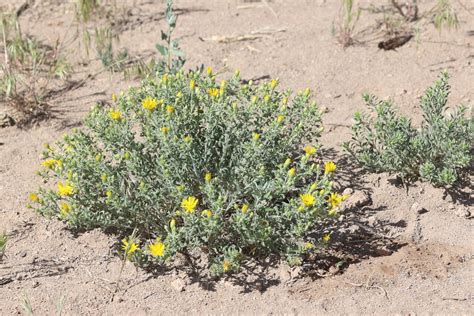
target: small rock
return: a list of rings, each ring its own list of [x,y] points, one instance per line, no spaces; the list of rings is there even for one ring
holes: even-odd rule
[[[178,292],[181,292],[185,290],[186,282],[183,280],[179,278],[171,282],[170,286]]]
[[[422,214],[428,212],[428,210],[427,210],[418,203],[416,201],[411,207],[411,211],[416,213],[418,214]]]
[[[357,207],[361,207],[373,204],[371,198],[369,194],[363,191],[356,191],[350,195],[344,203],[344,207],[347,209],[351,209]]]
[[[324,113],[328,113],[329,112],[329,108],[326,106],[322,106],[320,109],[321,112]]]
[[[0,112],[0,128],[8,127],[11,126],[15,125],[15,123],[14,119],[7,114],[2,112]]]
[[[344,188],[343,194],[345,195],[349,195],[353,194],[354,190],[351,188],[346,188],[345,190]]]
[[[21,251],[19,254],[19,256],[23,258],[26,257],[27,253],[26,251]]]
[[[302,267],[298,266],[294,267],[293,268],[290,273],[291,273],[291,278],[293,278],[293,279],[298,277],[302,271]]]
[[[468,218],[472,215],[471,214],[469,210],[465,208],[461,207],[459,208],[458,208],[454,211],[455,215],[460,216],[458,217]]]
[[[347,231],[351,234],[355,234],[359,232],[360,230],[360,226],[354,224],[347,228]]]
[[[292,277],[291,272],[289,268],[285,266],[286,267],[280,267],[279,276],[279,277],[282,282],[286,282],[290,280]]]

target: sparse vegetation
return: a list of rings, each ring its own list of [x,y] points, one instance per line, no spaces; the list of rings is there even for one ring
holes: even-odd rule
[[[337,38],[339,42],[344,46],[342,47],[347,47],[356,43],[354,36],[354,32],[357,24],[359,20],[361,12],[360,8],[355,8],[354,4],[354,0],[341,0],[341,7],[340,20],[337,27]]]
[[[0,263],[3,259],[3,258],[6,248],[8,240],[8,237],[6,233],[4,232],[2,233],[0,233]]]
[[[396,174],[406,183],[419,179],[430,182],[438,186],[449,186],[455,184],[460,178],[464,169],[468,167],[472,159],[472,146],[474,139],[474,125],[471,118],[465,118],[466,108],[462,106],[458,107],[448,115],[446,111],[450,87],[448,83],[448,74],[444,71],[437,82],[427,90],[421,101],[420,107],[423,111],[424,119],[419,129],[413,127],[409,118],[397,115],[390,101],[379,101],[376,97],[369,95],[364,96],[365,102],[374,111],[377,117],[373,118],[366,114],[356,113],[353,128],[353,140],[345,145],[349,153],[363,166],[372,172],[387,172]]]
[[[15,14],[0,14],[0,27],[2,35],[3,47],[4,63],[0,69],[0,97],[8,104],[30,116],[38,115],[44,112],[47,106],[47,98],[51,91],[52,84],[55,79],[62,80],[67,79],[71,72],[71,67],[64,57],[61,53],[61,42],[58,40],[53,48],[43,45],[31,37],[26,36],[22,33],[20,24]]]

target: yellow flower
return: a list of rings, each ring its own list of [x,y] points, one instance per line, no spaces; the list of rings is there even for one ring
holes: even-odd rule
[[[163,134],[167,134],[169,132],[169,128],[165,126],[164,126],[160,128],[160,130]]]
[[[162,77],[163,84],[164,82],[166,84],[169,78],[168,74],[164,74]]]
[[[286,97],[285,97],[282,99],[282,103],[285,107],[286,106],[288,102],[288,98]]]
[[[142,107],[146,109],[152,111],[158,106],[158,100],[154,98],[152,98],[148,96],[142,102]]]
[[[327,174],[335,171],[337,167],[335,163],[331,161],[327,162],[326,162],[324,166],[325,170],[325,172],[323,173]]]
[[[328,242],[330,239],[330,234],[324,234],[322,238],[322,239],[324,242]]]
[[[185,143],[190,143],[192,141],[192,137],[188,135],[183,138],[183,139]]]
[[[222,81],[221,82],[220,88],[219,90],[219,94],[222,95],[224,94],[226,85],[226,81],[224,80]]]
[[[211,211],[207,209],[208,210],[203,210],[201,214],[204,216],[207,216],[209,219],[212,215],[212,211]]]
[[[55,165],[56,161],[55,159],[48,159],[44,161],[43,160],[42,165],[47,168],[51,168]]]
[[[251,99],[251,103],[253,103],[253,104],[257,102],[257,96],[252,96]]]
[[[334,193],[331,193],[327,200],[332,209],[336,209],[343,200],[343,196],[342,196],[338,194],[333,192]]]
[[[212,178],[212,174],[210,173],[206,173],[204,178],[206,183],[209,183],[210,182]]]
[[[114,93],[112,93],[112,101],[115,102],[117,101],[117,95]]]
[[[191,79],[189,85],[190,90],[194,91],[193,90],[195,89],[196,83],[195,85],[195,80]]]
[[[223,263],[223,270],[224,272],[228,272],[230,270],[232,266],[231,262],[230,262],[226,260],[224,260]]]
[[[270,86],[272,90],[275,89],[278,84],[278,80],[276,79],[272,79],[274,80],[271,80]]]
[[[252,137],[254,141],[258,141],[260,139],[261,135],[258,133],[253,133]]]
[[[101,181],[104,182],[107,180],[107,175],[106,174],[102,174],[101,177]]]
[[[284,167],[288,167],[291,163],[293,161],[289,158],[287,158],[284,163]]]
[[[171,219],[170,223],[170,227],[173,231],[175,229],[176,225],[176,221],[173,217],[173,219]]]
[[[305,207],[310,207],[314,205],[315,203],[315,198],[312,194],[308,193],[307,193],[300,195],[300,197],[301,201]]]
[[[304,96],[307,97],[310,95],[311,91],[309,88],[306,88],[303,93]]]
[[[191,196],[182,200],[181,205],[181,207],[188,213],[193,213],[199,202],[200,201],[193,196]]]
[[[122,249],[129,258],[134,252],[135,252],[138,250],[138,246],[133,238],[129,237],[128,239],[123,239],[122,242]]]
[[[238,77],[239,75],[240,77],[240,70],[238,69],[236,69],[234,73],[234,76]]]
[[[62,202],[60,205],[60,214],[62,218],[67,217],[71,210],[71,206],[67,203],[66,202]]]
[[[180,91],[176,94],[176,98],[179,99],[183,97],[183,93]]]
[[[305,251],[306,250],[310,250],[314,248],[314,244],[310,242],[306,242],[304,246]]]
[[[244,204],[241,209],[244,214],[246,214],[248,212],[249,206],[248,204]]]
[[[33,202],[38,202],[39,200],[39,199],[38,195],[34,193],[30,193],[29,195],[29,199]]]
[[[296,172],[296,168],[294,167],[290,168],[288,171],[288,175],[289,177],[293,177],[294,176]]]
[[[174,111],[174,107],[170,105],[166,106],[166,111],[168,114],[172,114]]]
[[[150,253],[153,257],[161,257],[165,254],[164,253],[166,247],[164,243],[162,243],[160,238],[157,238],[155,242],[155,243],[152,244],[148,246]]]
[[[264,100],[267,104],[270,100],[270,96],[269,95],[265,95],[264,98]]]
[[[207,70],[207,75],[210,76],[212,75],[213,71],[211,67],[208,67]]]
[[[286,117],[282,115],[278,115],[277,120],[278,123],[284,122],[283,121],[285,118]]]
[[[310,187],[310,189],[311,191],[315,191],[317,188],[317,183],[313,183]]]
[[[304,152],[305,151],[307,157],[311,157],[310,156],[316,153],[317,149],[314,147],[310,145],[309,145],[304,148]]]
[[[113,194],[112,192],[108,190],[107,192],[106,190],[106,194],[107,198],[111,198]]]
[[[212,88],[208,89],[208,94],[212,97],[217,97],[219,94],[219,89],[215,88]]]
[[[64,186],[62,182],[59,182],[57,186],[58,186],[58,194],[61,196],[68,196],[73,194],[74,192],[74,190],[72,186],[68,184],[68,181]]]
[[[122,113],[118,110],[111,110],[109,114],[110,117],[114,120],[118,121],[122,119]]]

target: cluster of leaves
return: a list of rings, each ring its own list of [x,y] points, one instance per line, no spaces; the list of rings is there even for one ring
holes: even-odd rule
[[[4,99],[7,103],[24,112],[29,113],[37,111],[39,107],[45,105],[45,100],[51,91],[51,87],[54,79],[66,79],[69,75],[71,71],[71,66],[61,54],[61,48],[58,40],[54,48],[38,43],[34,38],[28,37],[22,34],[16,13],[2,13],[0,16],[0,29],[3,45],[3,52],[4,62],[0,68],[0,98]]]
[[[446,186],[454,184],[460,177],[462,170],[469,166],[472,156],[472,146],[474,139],[474,127],[472,118],[465,118],[466,107],[461,106],[457,108],[449,115],[445,114],[450,89],[447,72],[443,72],[433,86],[428,88],[421,100],[421,107],[424,119],[419,130],[413,127],[409,118],[397,115],[393,109],[390,101],[378,101],[374,96],[365,95],[365,101],[375,112],[377,117],[373,118],[366,114],[356,113],[354,117],[353,138],[351,142],[345,144],[345,148],[354,156],[359,163],[370,171],[395,173],[406,183],[420,178],[438,186]]]
[[[211,271],[216,274],[236,270],[247,256],[260,257],[271,253],[293,258],[313,249],[321,240],[321,235],[310,235],[319,218],[334,215],[344,197],[332,191],[332,175],[336,167],[334,163],[326,162],[323,168],[316,160],[317,146],[311,144],[321,131],[321,114],[308,89],[293,96],[290,91],[277,91],[278,80],[258,85],[242,84],[238,71],[228,81],[218,82],[210,67],[206,73],[180,71],[145,81],[142,85],[117,98],[115,108],[94,107],[85,122],[87,128],[73,131],[53,148],[49,146],[45,149],[42,176],[57,185],[57,189],[42,188],[30,196],[40,214],[60,217],[75,229],[90,229],[98,227],[127,236],[134,230],[136,237],[124,239],[124,252],[142,264],[152,261],[162,263],[177,254],[199,249],[211,257]]]

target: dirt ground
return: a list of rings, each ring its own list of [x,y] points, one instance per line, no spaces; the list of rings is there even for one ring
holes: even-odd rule
[[[258,268],[255,275],[239,276],[214,282],[203,281],[180,271],[170,271],[154,277],[127,264],[120,290],[112,299],[113,284],[121,265],[120,259],[111,251],[116,239],[97,230],[74,236],[61,222],[41,217],[26,207],[28,194],[40,185],[40,178],[36,176],[44,143],[52,143],[60,136],[78,125],[94,102],[110,100],[110,95],[138,82],[124,80],[121,74],[99,73],[83,85],[51,100],[56,116],[27,129],[12,127],[0,129],[0,231],[5,230],[10,237],[4,260],[0,264],[0,315],[23,314],[22,303],[27,296],[36,315],[55,314],[61,301],[64,314],[280,314],[434,314],[469,315],[474,309],[474,235],[472,218],[467,213],[472,211],[472,188],[466,187],[456,194],[448,194],[427,184],[416,183],[408,192],[394,184],[393,177],[386,175],[369,175],[354,167],[341,153],[341,144],[349,139],[353,112],[365,109],[361,96],[366,91],[384,98],[392,98],[400,111],[418,122],[421,116],[418,101],[423,92],[435,79],[442,69],[448,69],[451,77],[452,92],[449,105],[466,104],[472,106],[474,98],[474,0],[452,1],[458,12],[460,23],[458,29],[439,33],[430,22],[423,25],[417,38],[394,51],[380,51],[376,45],[383,37],[382,32],[371,32],[357,38],[360,43],[344,50],[331,33],[332,25],[339,13],[339,0],[303,0],[245,1],[241,0],[176,0],[179,16],[176,34],[182,38],[181,45],[188,57],[187,66],[193,68],[203,63],[225,74],[239,68],[244,78],[279,78],[282,86],[295,89],[311,88],[320,106],[327,109],[324,119],[325,132],[321,140],[327,154],[332,155],[341,167],[338,184],[341,189],[351,188],[361,203],[344,212],[343,229],[334,233],[333,256],[344,262],[339,270],[330,259],[326,265],[290,269],[284,265]],[[74,63],[75,81],[101,70],[100,61],[92,59],[85,63],[76,41],[72,40],[76,26],[69,27],[74,14],[71,1],[38,1],[21,16],[23,31],[51,43],[59,36],[68,38],[66,51]],[[119,47],[128,47],[132,54],[151,54],[165,24],[162,18],[163,1],[137,0],[122,4],[128,8],[125,23],[121,27]],[[235,36],[263,30],[272,31],[255,40],[224,43],[205,40],[214,36]],[[358,29],[366,29],[382,15],[363,10]],[[357,1],[361,7],[385,4],[389,1]],[[16,9],[20,4],[14,0],[1,0],[0,5]],[[436,1],[420,0],[420,11],[427,10]],[[415,202],[427,211],[419,215],[412,207]],[[0,103],[0,112],[8,110]]]

